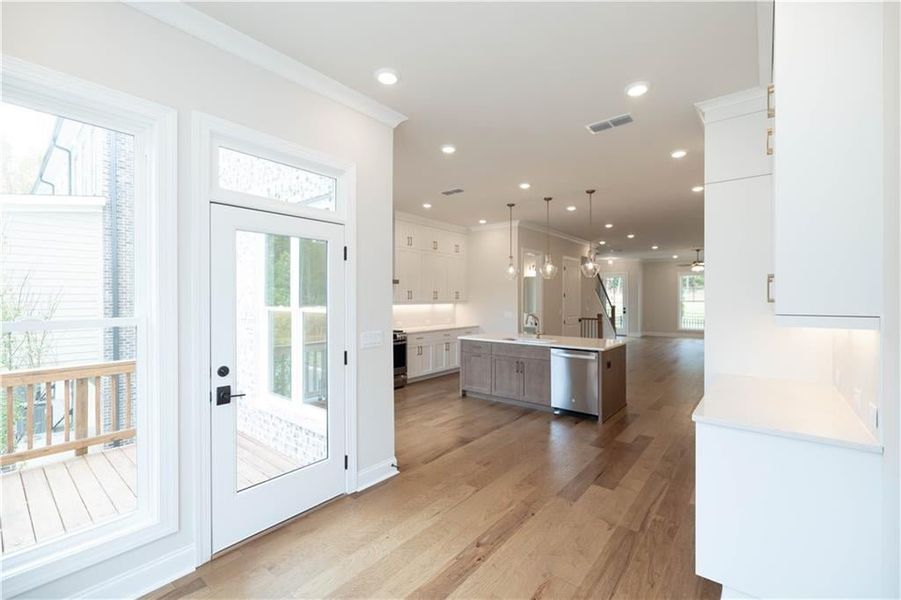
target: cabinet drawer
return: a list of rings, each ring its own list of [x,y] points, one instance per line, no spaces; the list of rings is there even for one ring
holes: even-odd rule
[[[474,353],[491,355],[492,351],[492,344],[487,342],[483,342],[467,340],[461,340],[462,343],[461,348],[464,353]]]
[[[539,347],[516,344],[494,343],[492,351],[494,355],[515,357],[521,358],[550,360],[550,349],[547,347]]]

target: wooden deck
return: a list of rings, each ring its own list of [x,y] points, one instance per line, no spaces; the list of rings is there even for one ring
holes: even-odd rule
[[[4,554],[42,542],[134,510],[136,506],[136,467],[135,444],[88,454],[38,466],[28,467],[2,475],[2,498],[0,502],[0,537]]]
[[[90,452],[85,455],[13,471],[2,475],[2,489],[0,499],[0,537],[3,555],[107,520],[136,509],[136,445],[131,444],[123,447]],[[243,489],[302,466],[247,436],[239,435],[238,454],[238,488]]]

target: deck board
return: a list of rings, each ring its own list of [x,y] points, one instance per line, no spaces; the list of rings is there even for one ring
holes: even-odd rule
[[[21,476],[32,524],[34,535],[37,542],[41,542],[56,537],[65,531],[51,490],[43,469],[39,470],[26,470],[22,472]]]
[[[43,461],[2,475],[2,496],[0,500],[0,542],[4,554],[18,550],[112,518],[133,511],[137,506],[137,472],[135,443],[124,446],[99,450],[95,448],[86,455],[60,457],[55,461]],[[238,439],[238,487],[243,489],[297,468],[293,460],[242,434]]]
[[[33,544],[35,540],[21,477],[17,471],[2,476],[2,509],[0,509],[0,522],[2,526],[3,548],[4,552],[12,551]]]

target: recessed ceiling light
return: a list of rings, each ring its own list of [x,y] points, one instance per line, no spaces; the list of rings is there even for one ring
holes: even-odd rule
[[[631,233],[629,234],[627,234],[627,238],[632,239],[635,237],[635,234]]]
[[[423,206],[422,207],[426,209],[429,209],[433,206],[429,203],[425,203],[421,205]]]
[[[673,256],[672,254],[672,258],[674,259],[678,259],[679,257],[679,256],[674,254]]]
[[[626,94],[631,97],[639,97],[645,94],[649,89],[649,83],[645,82],[635,82],[628,85],[625,90]]]
[[[441,151],[446,154],[451,154],[455,153],[456,149],[454,145],[446,144],[441,146]]]
[[[530,188],[531,187],[530,183],[526,182],[524,182],[519,184],[520,189],[526,190]]]
[[[601,245],[606,245],[606,241],[604,240],[600,240],[599,243]]]
[[[671,153],[671,157],[675,159],[680,159],[686,156],[688,152],[682,149],[677,149]]]
[[[609,265],[613,265],[614,263],[613,259],[608,259],[607,264]]]
[[[478,222],[483,225],[487,223],[487,220],[485,219],[480,219]]]
[[[397,72],[392,69],[386,68],[381,68],[376,71],[375,74],[376,79],[382,84],[388,86],[396,84],[399,80]]]
[[[703,186],[695,186],[691,188],[691,191],[696,193],[701,192],[705,189],[704,188]]]
[[[654,245],[650,248],[653,250],[657,250],[659,247],[660,246]]]
[[[576,210],[576,206],[572,205],[570,205],[566,207],[566,210],[570,212],[574,212]]]
[[[611,223],[607,223],[606,225],[605,223],[605,228],[609,229],[613,227],[613,224]]]

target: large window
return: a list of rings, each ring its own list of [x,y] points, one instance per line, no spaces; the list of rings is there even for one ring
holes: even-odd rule
[[[162,487],[175,485],[174,418],[176,404],[174,244],[174,171],[160,157],[174,146],[174,111],[10,60],[4,64],[3,100],[0,104],[0,369],[0,469],[3,482],[0,509],[4,592],[13,595],[166,534],[177,524],[174,501],[164,500]]]
[[[704,273],[679,274],[679,330],[704,331]]]

